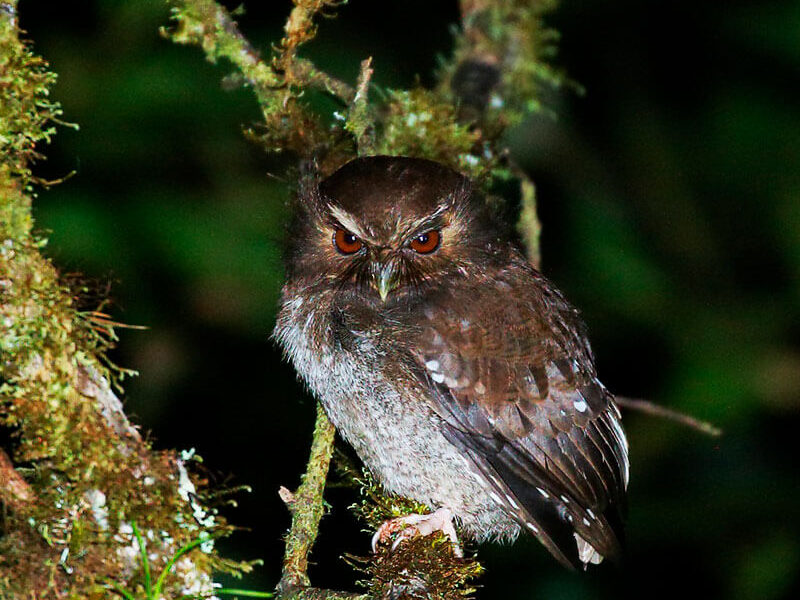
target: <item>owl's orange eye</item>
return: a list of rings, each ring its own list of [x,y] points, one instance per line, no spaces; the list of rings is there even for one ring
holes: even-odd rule
[[[411,241],[410,247],[418,253],[423,254],[428,254],[433,252],[439,247],[440,239],[440,234],[438,230],[432,230],[418,236]]]
[[[339,252],[345,255],[353,254],[358,251],[363,247],[362,241],[357,237],[351,233],[341,228],[336,228],[333,238],[334,244]]]

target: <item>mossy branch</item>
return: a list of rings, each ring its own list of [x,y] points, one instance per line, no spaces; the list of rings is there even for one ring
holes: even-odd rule
[[[266,61],[241,33],[231,15],[226,9],[212,0],[169,0],[172,9],[172,27],[161,32],[178,44],[200,45],[210,63],[225,59],[236,68],[246,84],[253,89],[262,113],[263,123],[254,134],[268,149],[278,152],[290,150],[304,156],[316,155],[330,144],[330,134],[322,121],[310,112],[300,99],[303,94],[312,90],[329,94],[346,107],[352,103],[356,94],[352,86],[320,70],[310,61],[298,56],[299,47],[314,38],[316,31],[314,20],[317,15],[338,5],[337,1],[297,0],[285,27],[285,35]]]
[[[308,557],[317,535],[320,520],[324,512],[323,494],[333,449],[335,429],[318,403],[313,440],[307,469],[302,479],[302,483],[294,494],[283,491],[282,496],[292,515],[292,524],[285,538],[286,549],[284,557],[282,577],[277,589],[282,598],[305,598],[303,591],[311,585],[307,574]]]

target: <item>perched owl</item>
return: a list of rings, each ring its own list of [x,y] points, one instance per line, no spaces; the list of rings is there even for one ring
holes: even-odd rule
[[[619,556],[628,472],[628,446],[613,397],[598,380],[581,318],[555,287],[529,264],[506,226],[498,223],[469,179],[436,162],[413,158],[379,156],[355,159],[321,182],[309,177],[302,182],[290,238],[287,271],[275,336],[298,372],[322,404],[334,425],[386,489],[436,509],[433,515],[405,517],[401,526],[425,533],[440,527],[455,541],[452,516],[465,536],[480,540],[513,540],[522,529],[531,532],[563,565],[578,567]]]

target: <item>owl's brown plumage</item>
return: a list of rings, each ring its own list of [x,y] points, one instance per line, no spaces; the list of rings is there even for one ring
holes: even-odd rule
[[[628,473],[628,447],[613,398],[597,379],[592,354],[579,316],[552,284],[528,264],[519,248],[490,216],[484,202],[465,177],[435,162],[400,157],[373,157],[354,160],[322,182],[307,177],[299,193],[276,336],[304,380],[324,406],[335,426],[387,489],[436,508],[447,508],[456,516],[466,534],[478,539],[514,538],[523,527],[536,536],[560,562],[572,566],[618,557]]]

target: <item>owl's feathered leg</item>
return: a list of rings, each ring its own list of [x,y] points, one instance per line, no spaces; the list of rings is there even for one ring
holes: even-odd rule
[[[374,553],[377,549],[378,543],[386,540],[393,534],[399,532],[392,544],[392,551],[403,541],[417,535],[426,536],[438,531],[443,532],[451,542],[454,554],[458,557],[464,557],[453,523],[453,514],[448,508],[441,508],[427,515],[413,514],[388,520],[381,525],[373,536],[371,544]]]

